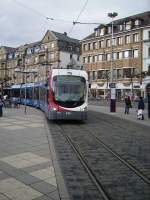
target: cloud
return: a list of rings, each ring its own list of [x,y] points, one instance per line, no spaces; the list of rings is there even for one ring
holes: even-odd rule
[[[28,43],[36,41],[41,40],[45,33],[47,29],[48,29],[60,32],[68,32],[70,36],[79,39],[81,39],[92,33],[96,25],[77,25],[73,26],[72,22],[76,19],[80,12],[86,0],[54,0],[56,1],[50,0],[6,0],[4,1],[0,0],[0,6],[1,10],[0,15],[0,25],[1,29],[0,34],[0,45],[17,46]],[[81,15],[79,21],[107,23],[111,20],[107,17],[107,13],[114,11],[118,12],[118,19],[121,18],[147,11],[147,9],[149,6],[149,0],[144,0],[140,1],[136,0],[128,0],[124,1],[116,0],[107,0],[103,1],[99,0],[89,0],[87,5],[84,11]],[[55,19],[54,21],[48,20],[47,21],[46,17],[51,17]],[[72,32],[69,32],[72,28]]]

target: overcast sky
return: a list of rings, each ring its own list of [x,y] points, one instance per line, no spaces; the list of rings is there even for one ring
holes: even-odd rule
[[[45,33],[48,29],[63,33],[63,32],[67,32],[69,36],[73,37],[77,39],[82,39],[93,32],[94,28],[98,25],[77,25],[73,26],[72,22],[76,20],[79,15],[78,21],[83,22],[88,22],[107,23],[111,21],[107,16],[107,12],[117,12],[118,14],[117,19],[125,17],[144,12],[150,10],[150,0],[86,0],[0,0],[0,46],[9,46],[16,47],[22,45],[26,43],[30,43],[35,42],[41,40]],[[56,20],[47,20],[45,17],[53,18]],[[81,14],[81,9],[83,11]]]

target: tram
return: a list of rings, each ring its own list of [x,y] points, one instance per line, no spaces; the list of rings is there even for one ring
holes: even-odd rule
[[[88,103],[88,78],[87,74],[84,70],[76,69],[68,69],[52,69],[49,74],[47,80],[35,83],[31,83],[18,85],[13,85],[10,90],[11,90],[11,98],[20,103],[39,108],[44,111],[48,119],[52,120],[63,119],[70,119],[85,120],[87,119]]]

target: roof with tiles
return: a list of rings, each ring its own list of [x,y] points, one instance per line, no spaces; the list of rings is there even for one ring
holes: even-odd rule
[[[69,42],[74,43],[79,43],[79,40],[72,38],[67,36],[67,33],[60,33],[53,31],[51,31],[56,37],[58,40]]]

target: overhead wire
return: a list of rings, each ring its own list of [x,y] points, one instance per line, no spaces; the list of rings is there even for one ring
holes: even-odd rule
[[[17,4],[24,8],[26,8],[32,11],[36,14],[42,17],[47,20],[50,20],[55,21],[53,20],[58,21],[66,22],[71,23],[73,22],[68,20],[56,18],[47,16],[35,9],[25,4],[20,2],[21,1],[15,0],[11,0],[13,1]]]
[[[78,21],[79,18],[84,11],[88,3],[88,0],[86,0],[78,15],[76,19],[74,20],[77,21]],[[69,34],[71,34],[73,30],[75,25],[73,20],[73,24],[69,32]]]

